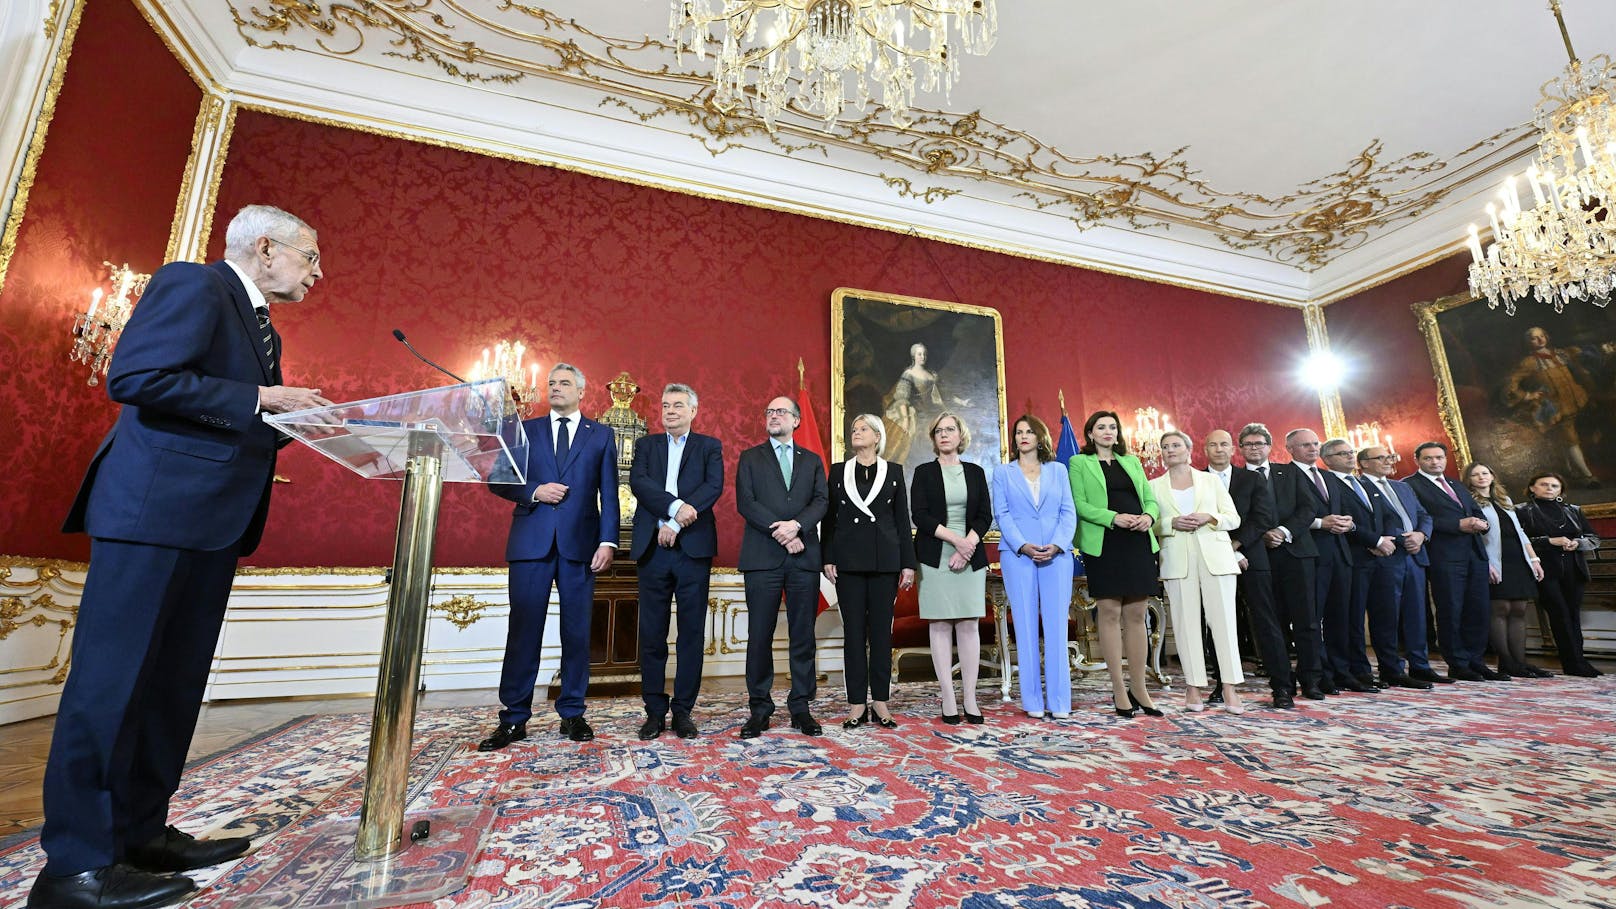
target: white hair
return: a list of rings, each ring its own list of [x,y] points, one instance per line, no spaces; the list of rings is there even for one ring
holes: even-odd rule
[[[564,362],[557,362],[547,374],[547,377],[559,371],[569,371],[574,375],[577,388],[582,392],[586,387],[586,380],[584,375],[579,368],[571,364]]]
[[[266,205],[256,204],[243,207],[232,219],[227,228],[225,240],[225,258],[240,262],[250,260],[259,237],[266,237],[280,242],[291,243],[297,241],[299,232],[304,230],[317,239],[317,233],[303,220],[281,209]]]
[[[877,435],[878,439],[876,450],[877,457],[883,454],[887,436],[883,422],[880,417],[872,413],[860,413],[853,417],[850,426],[862,421]]]
[[[687,396],[689,401],[689,405],[693,408],[698,407],[698,397],[696,392],[690,386],[680,383],[668,383],[663,390],[663,396],[671,394],[683,394]]]

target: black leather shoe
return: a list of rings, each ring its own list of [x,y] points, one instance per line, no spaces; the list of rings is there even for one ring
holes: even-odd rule
[[[1205,703],[1209,705],[1214,705],[1224,703],[1224,698],[1221,683],[1214,682],[1207,696]]]
[[[163,832],[145,843],[128,847],[125,856],[125,863],[141,871],[154,872],[180,872],[203,868],[235,859],[246,853],[251,843],[247,837],[231,837],[212,839],[199,839],[169,825]]]
[[[595,736],[593,730],[583,716],[579,715],[575,717],[565,717],[561,719],[559,731],[573,742],[583,742],[592,741]]]
[[[1474,671],[1485,680],[1497,682],[1502,681],[1510,681],[1514,678],[1509,674],[1503,671],[1490,669],[1484,665],[1475,668]]]
[[[1410,678],[1435,684],[1452,684],[1454,680],[1443,676],[1428,668],[1426,669],[1413,669],[1408,674]]]
[[[665,720],[661,717],[648,717],[637,730],[638,740],[647,741],[658,738],[666,728]]]
[[[871,715],[867,706],[857,717],[844,720],[841,725],[844,729],[853,730],[871,722]]]
[[[1525,675],[1532,678],[1552,678],[1554,673],[1532,664],[1523,664],[1520,668],[1524,671]]]
[[[1324,700],[1326,695],[1318,686],[1303,686],[1301,693],[1302,697],[1311,700]]]
[[[1322,681],[1316,688],[1326,696],[1338,696],[1341,692],[1340,688],[1331,681]]]
[[[673,715],[673,728],[678,737],[685,739],[694,738],[699,735],[699,729],[693,721],[690,713],[677,711]]]
[[[1359,683],[1379,690],[1386,690],[1390,685],[1383,680],[1369,674],[1359,675],[1354,677]]]
[[[965,711],[963,715],[965,722],[974,725],[981,725],[985,723],[985,717],[981,714],[975,714]]]
[[[960,714],[948,714],[944,713],[940,715],[940,719],[947,724],[956,725],[961,722],[961,718]]]
[[[511,724],[499,723],[493,733],[478,744],[477,750],[485,752],[503,749],[514,742],[526,739],[525,723]]]
[[[791,728],[797,729],[809,736],[822,736],[822,727],[807,711],[791,714]]]
[[[1588,664],[1574,666],[1563,668],[1563,674],[1570,676],[1589,678],[1597,677],[1601,674],[1599,670]]]
[[[1449,680],[1454,681],[1466,681],[1477,682],[1486,680],[1480,674],[1467,668],[1450,668],[1448,675]]]
[[[1378,689],[1371,684],[1366,685],[1354,678],[1351,678],[1337,683],[1339,689],[1359,693],[1378,693]]]
[[[1272,706],[1276,709],[1292,709],[1296,706],[1293,696],[1287,692],[1277,691],[1272,694]]]
[[[1142,711],[1146,715],[1152,717],[1161,717],[1165,715],[1163,711],[1153,706],[1147,706],[1141,703],[1135,695],[1130,691],[1129,698],[1131,705],[1135,708]]]
[[[1431,682],[1410,677],[1406,675],[1395,675],[1391,676],[1382,676],[1383,680],[1392,686],[1417,690],[1431,690],[1434,686]]]
[[[898,728],[898,724],[893,717],[889,716],[884,717],[872,711],[870,722],[882,728],[889,729]]]
[[[770,716],[766,713],[753,713],[742,727],[739,733],[739,737],[744,739],[755,738],[770,726]]]
[[[29,893],[26,904],[29,909],[152,909],[177,903],[197,889],[195,883],[187,877],[151,874],[120,863],[70,876],[56,877],[40,874]]]

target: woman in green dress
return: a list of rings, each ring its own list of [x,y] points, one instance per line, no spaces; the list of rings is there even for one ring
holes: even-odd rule
[[[931,422],[929,433],[937,459],[917,466],[912,477],[910,512],[916,527],[915,550],[920,573],[919,594],[920,617],[930,622],[930,650],[941,689],[941,719],[954,725],[961,721],[960,708],[956,706],[952,675],[954,646],[957,640],[965,722],[980,724],[985,721],[975,697],[980,664],[980,621],[984,615],[987,554],[981,543],[993,520],[986,474],[978,464],[961,461],[960,454],[969,443],[969,431],[955,413],[944,411]]]

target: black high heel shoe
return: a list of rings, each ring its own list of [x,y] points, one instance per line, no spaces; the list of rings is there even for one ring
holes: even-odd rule
[[[1117,707],[1113,698],[1113,708],[1116,715],[1123,718],[1134,719],[1139,709],[1136,706],[1127,708]]]
[[[961,718],[960,714],[955,714],[951,715],[945,713],[940,715],[942,722],[953,725],[957,725],[961,722]]]
[[[845,729],[852,730],[871,722],[871,715],[870,710],[866,707],[864,711],[856,718],[850,718],[843,721],[841,725]]]
[[[1144,712],[1147,716],[1156,717],[1161,717],[1165,715],[1163,711],[1152,706],[1146,706],[1140,703],[1134,694],[1130,690],[1129,695],[1129,700],[1133,707]]]
[[[965,722],[975,725],[981,725],[985,723],[985,717],[981,714],[975,714],[965,711],[963,714]]]
[[[872,722],[876,725],[882,728],[889,729],[897,728],[899,724],[889,715],[885,717],[871,710],[868,716],[867,722]]]

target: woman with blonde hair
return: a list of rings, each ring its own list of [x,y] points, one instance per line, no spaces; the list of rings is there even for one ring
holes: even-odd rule
[[[849,439],[853,456],[833,466],[828,475],[828,507],[820,526],[824,576],[835,585],[844,627],[844,670],[850,713],[842,725],[849,730],[870,723],[889,729],[897,726],[887,706],[891,685],[891,641],[896,593],[915,584],[915,560],[903,466],[880,458],[886,440],[883,420],[867,412],[853,418]]]
[[[1491,643],[1498,660],[1497,672],[1507,676],[1542,677],[1550,674],[1527,662],[1525,652],[1525,619],[1528,602],[1536,598],[1543,571],[1540,560],[1515,514],[1515,505],[1487,465],[1472,462],[1462,472],[1463,482],[1482,511],[1489,526],[1484,538],[1488,561],[1491,608]]]
[[[962,461],[960,454],[968,445],[971,434],[958,415],[945,410],[930,423],[929,434],[936,459],[915,467],[909,508],[916,528],[915,547],[920,576],[919,597],[920,617],[930,622],[930,647],[934,666],[941,688],[941,718],[945,723],[958,724],[962,718],[955,701],[952,674],[954,645],[957,638],[965,721],[976,725],[985,722],[975,698],[980,665],[980,620],[985,614],[986,550],[980,545],[992,522],[991,500],[985,472],[979,465]]]
[[[1244,713],[1236,686],[1244,680],[1236,633],[1235,600],[1239,564],[1229,533],[1240,526],[1240,518],[1229,492],[1217,478],[1190,465],[1192,442],[1186,433],[1172,429],[1161,436],[1160,445],[1167,472],[1149,481],[1162,516],[1154,531],[1160,542],[1160,574],[1166,590],[1179,657],[1186,684],[1185,708],[1193,713],[1204,709],[1201,692],[1208,684],[1202,641],[1202,621],[1211,632],[1219,670],[1226,713]]]

